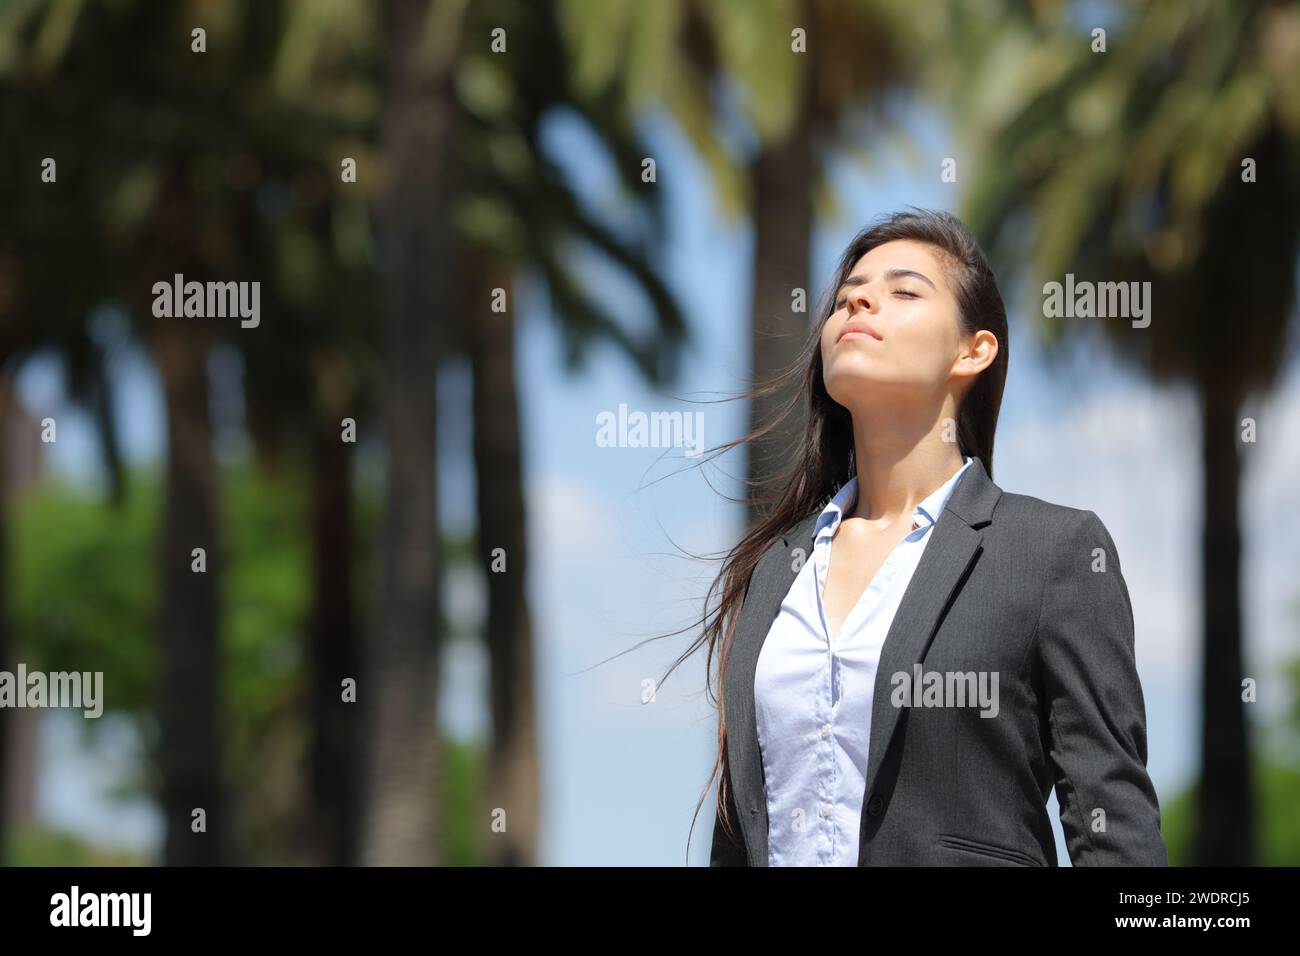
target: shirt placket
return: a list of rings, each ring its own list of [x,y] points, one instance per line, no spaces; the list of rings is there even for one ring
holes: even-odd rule
[[[823,855],[823,863],[833,861],[838,834],[834,816],[837,795],[838,773],[834,740],[834,710],[837,655],[829,634],[822,597],[828,575],[831,542],[840,520],[837,516],[820,550],[814,549],[816,598],[825,654],[826,689],[820,701],[818,719],[821,723],[820,734],[828,749],[822,757],[829,763],[829,784],[822,787],[830,793],[819,795],[819,812],[826,806],[826,844]],[[910,543],[905,537],[890,553],[860,599],[848,613],[840,629],[840,649],[844,647],[863,620],[867,620],[888,593],[903,555],[903,545]],[[913,527],[908,537],[925,526],[925,517],[918,512],[913,515]]]
[[[829,864],[833,858],[836,839],[834,812],[834,800],[837,781],[837,766],[832,721],[833,688],[835,656],[830,641],[822,598],[828,570],[830,544],[839,521],[837,517],[826,535],[818,540],[814,548],[815,594],[823,648],[823,674],[822,691],[818,696],[816,717],[818,732],[819,791],[816,795],[818,822],[820,864]]]

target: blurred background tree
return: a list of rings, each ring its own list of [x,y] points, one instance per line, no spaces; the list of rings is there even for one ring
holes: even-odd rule
[[[632,0],[558,0],[567,34],[572,37],[574,69],[582,89],[601,90],[616,86],[632,111],[658,106],[668,111],[700,153],[712,174],[720,211],[729,218],[743,218],[753,229],[749,343],[751,379],[757,384],[770,381],[796,361],[822,290],[816,287],[810,264],[814,223],[838,212],[838,202],[828,183],[829,164],[836,155],[870,163],[886,140],[905,146],[897,120],[905,110],[905,95],[919,75],[920,60],[904,55],[915,17],[914,5],[892,0],[669,0],[651,5]],[[755,523],[766,501],[778,499],[786,452],[801,431],[801,409],[786,390],[763,391],[749,404],[749,430],[773,425],[747,452],[744,479],[760,501],[746,513],[748,522]]]
[[[312,862],[438,862],[451,834],[439,833],[441,776],[436,716],[440,628],[437,514],[435,370],[447,349],[467,352],[474,370],[481,569],[499,546],[509,555],[510,574],[487,574],[491,597],[484,634],[490,652],[493,737],[473,818],[488,821],[492,807],[510,807],[511,827],[493,846],[492,863],[534,863],[539,795],[529,616],[525,596],[523,480],[513,361],[513,313],[488,308],[497,287],[511,302],[516,271],[539,270],[577,365],[597,339],[613,341],[651,382],[670,378],[686,328],[679,307],[649,264],[645,236],[622,237],[586,213],[541,144],[541,127],[553,108],[577,110],[603,137],[632,185],[643,147],[612,95],[581,101],[571,92],[550,5],[476,4],[469,24],[466,4],[399,2],[377,15],[353,5],[261,5],[226,10],[207,38],[226,72],[191,80],[164,103],[142,91],[169,87],[164,75],[83,75],[78,69],[104,37],[127,49],[130,35],[187,51],[189,23],[212,23],[201,7],[31,5],[7,24],[15,61],[15,129],[31,126],[72,88],[82,96],[68,116],[109,127],[93,135],[102,151],[85,160],[98,177],[61,209],[102,210],[107,221],[77,232],[48,216],[44,196],[25,187],[35,154],[14,154],[11,183],[55,242],[83,234],[87,245],[63,256],[29,243],[15,275],[22,290],[41,267],[74,257],[105,263],[104,275],[86,274],[82,301],[53,279],[50,304],[78,335],[107,288],[123,296],[115,317],[132,319],[131,334],[152,336],[169,391],[171,475],[190,484],[168,496],[178,514],[164,522],[172,543],[216,534],[216,490],[227,475],[213,463],[205,367],[218,343],[237,350],[247,420],[269,501],[280,487],[310,488],[310,643],[294,652],[311,685],[287,684],[250,713],[276,716],[247,724],[217,711],[249,705],[262,686],[219,688],[215,675],[244,658],[218,663],[231,640],[188,639],[188,631],[229,633],[216,607],[184,622],[167,607],[204,609],[216,570],[161,583],[163,645],[177,659],[171,677],[151,685],[162,694],[160,766],[170,841],[199,805],[216,824],[223,752],[237,796],[242,851],[264,846]],[[391,476],[384,536],[383,615],[370,651],[372,726],[363,736],[341,698],[340,675],[359,676],[364,658],[351,598],[354,557],[350,443],[341,440],[345,419],[387,421]],[[193,322],[180,340],[168,321],[151,323],[139,282],[176,273],[262,276],[263,309],[277,320],[221,343]],[[632,329],[593,298],[562,254],[585,243],[626,271],[650,303],[649,323]],[[228,861],[240,852],[210,840],[169,842],[167,863]],[[522,56],[493,56],[488,43],[493,25],[505,26]],[[370,304],[383,283],[387,333],[375,348]],[[460,324],[428,314],[430,302],[462,303]],[[332,187],[344,158],[357,161],[355,188]],[[444,40],[464,28],[482,41],[471,55]],[[105,92],[115,107],[96,121],[83,97]],[[110,149],[128,127],[141,140],[126,159]],[[379,52],[388,34],[402,41],[384,73]],[[111,259],[97,244],[102,229],[118,243]],[[41,348],[26,309],[27,353]],[[284,567],[277,551],[260,556],[268,570]],[[306,725],[287,719],[295,705],[311,715]],[[368,774],[362,756],[365,740],[376,741]],[[145,65],[175,71],[170,53]],[[229,728],[235,740],[217,740],[213,720]],[[112,205],[100,196],[105,187],[127,195]],[[640,203],[652,208],[660,193],[640,190]],[[234,572],[236,556],[228,544],[222,568]],[[196,180],[209,190],[200,199],[187,195]],[[308,783],[298,787],[295,768],[306,765]],[[447,148],[442,170],[429,158]],[[68,120],[67,136],[87,135]]]

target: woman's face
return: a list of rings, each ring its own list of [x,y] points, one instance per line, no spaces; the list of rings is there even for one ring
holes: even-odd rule
[[[960,326],[958,304],[937,250],[925,243],[901,239],[877,246],[858,259],[846,283],[837,291],[834,310],[824,326],[821,337],[824,383],[831,398],[850,409],[867,397],[943,394],[960,356],[965,352]]]

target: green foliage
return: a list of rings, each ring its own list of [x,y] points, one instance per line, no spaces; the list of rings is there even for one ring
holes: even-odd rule
[[[305,668],[310,606],[310,577],[307,503],[294,490],[311,487],[307,476],[270,480],[258,472],[242,469],[222,476],[222,591],[219,616],[222,643],[224,768],[234,796],[237,828],[254,864],[291,861],[307,794],[305,776],[309,728],[307,723],[309,675]]]
[[[485,819],[477,798],[482,786],[486,763],[486,749],[480,744],[463,742],[448,738],[443,740],[444,776],[443,805],[444,809],[443,850],[445,864],[449,866],[476,866],[481,864],[490,821]],[[9,830],[1,842],[6,852],[0,866],[146,866],[155,863],[148,856],[125,850],[106,851],[77,835],[40,827],[16,827]],[[273,845],[261,854],[271,862],[284,865],[284,858],[276,859]],[[259,827],[244,827],[245,836]]]
[[[465,743],[444,737],[442,753],[444,781],[443,808],[445,824],[443,831],[443,857],[447,866],[478,866],[483,857],[483,843],[492,836],[489,830],[490,820],[482,816],[484,811],[478,800],[486,767],[486,748],[479,744]]]
[[[105,710],[139,716],[151,707],[157,678],[153,626],[159,599],[156,548],[159,498],[155,479],[136,473],[126,483],[126,496],[121,509],[108,508],[100,501],[64,483],[46,483],[11,506],[10,615],[16,642],[15,657],[31,669],[47,671],[103,671]]]
[[[1300,804],[1300,767],[1266,761],[1259,766],[1256,775],[1257,794],[1256,799],[1257,814],[1261,825],[1257,838],[1260,864],[1270,866],[1300,866],[1300,815],[1295,811]]]
[[[75,835],[45,828],[26,827],[14,828],[7,833],[4,842],[6,854],[0,865],[13,866],[147,866],[151,861],[139,854],[121,850],[105,851]]]
[[[1300,866],[1300,815],[1295,812],[1300,803],[1300,708],[1300,658],[1296,658],[1285,668],[1293,704],[1282,720],[1257,735],[1254,741],[1257,751],[1252,777],[1256,818],[1256,843],[1259,866]],[[1197,816],[1196,801],[1199,783],[1195,783],[1162,804],[1162,828],[1172,866],[1194,866],[1194,830]]]
[[[12,615],[18,655],[31,669],[104,671],[106,710],[140,716],[155,702],[158,676],[154,636],[158,599],[157,549],[160,491],[156,474],[137,472],[130,474],[123,508],[115,509],[63,482],[45,484],[15,505],[12,523]],[[303,632],[309,598],[307,530],[298,488],[309,486],[307,480],[273,480],[243,468],[222,474],[222,540],[208,558],[209,570],[222,564],[221,628],[228,678],[225,690],[233,725],[245,719],[258,724],[288,694],[301,661]]]
[[[300,490],[312,486],[304,464],[296,463],[274,478],[251,467],[226,468],[221,474],[220,543],[208,566],[223,565],[219,622],[222,653],[224,764],[241,840],[253,862],[282,863],[295,859],[306,796],[311,582],[310,501]],[[18,643],[16,658],[33,670],[104,671],[104,711],[129,715],[147,742],[152,738],[159,677],[155,635],[158,598],[157,544],[162,495],[157,474],[150,469],[129,472],[123,507],[114,510],[83,489],[64,482],[48,482],[14,503],[11,524],[11,614]],[[445,741],[446,857],[451,865],[475,865],[484,826],[477,803],[484,758],[481,745]],[[9,862],[19,865],[87,865],[149,863],[126,854],[105,854],[76,836],[41,829],[19,830],[9,834]],[[376,558],[383,504],[380,487],[358,483],[354,512],[358,589],[358,628],[364,629],[367,599],[378,583]],[[470,538],[444,541],[444,559],[450,564],[476,560]],[[125,775],[147,787],[154,769],[147,765]],[[92,745],[96,721],[84,721]]]
[[[1253,777],[1255,790],[1256,840],[1259,866],[1295,866],[1300,864],[1300,815],[1295,812],[1300,803],[1300,767],[1266,758],[1257,762]],[[1179,792],[1175,797],[1162,805],[1162,826],[1171,866],[1194,866],[1194,829],[1196,817],[1195,804],[1198,788],[1193,786]]]
[[[114,510],[84,491],[64,483],[47,483],[16,504],[12,523],[11,610],[18,645],[16,658],[36,670],[103,671],[105,711],[130,716],[149,747],[155,742],[154,706],[160,692],[156,634],[159,587],[157,544],[162,495],[157,474],[138,471],[129,475],[123,507]],[[308,541],[302,502],[292,489],[310,486],[304,475],[273,480],[245,467],[222,474],[221,540],[208,556],[209,571],[224,570],[219,623],[224,675],[221,724],[225,738],[225,771],[238,800],[291,813],[300,802],[298,759],[305,725],[303,649],[309,598]],[[149,765],[129,775],[147,790],[155,768]],[[39,844],[63,860],[62,850],[47,840]],[[93,738],[96,721],[85,721],[86,734]],[[273,844],[275,834],[260,834]]]
[[[310,548],[307,507],[300,490],[311,486],[306,475],[296,481],[270,480],[257,472],[241,469],[222,477],[223,503],[223,593],[220,610],[226,686],[227,726],[253,735],[240,743],[254,743],[269,722],[277,718],[300,690],[310,603]]]

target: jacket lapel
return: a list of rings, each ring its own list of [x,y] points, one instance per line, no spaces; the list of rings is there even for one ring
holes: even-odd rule
[[[726,672],[725,703],[728,724],[727,745],[729,767],[742,829],[751,866],[767,866],[767,814],[760,746],[758,741],[754,695],[756,664],[768,631],[802,564],[795,549],[803,548],[803,562],[811,558],[813,529],[819,513],[812,513],[774,545],[755,568],[737,626]]]
[[[893,620],[882,648],[874,694],[867,780],[868,794],[898,722],[899,711],[889,703],[892,673],[908,671],[922,659],[932,639],[940,617],[978,551],[984,525],[989,522],[1001,489],[991,481],[980,459],[976,458],[954,491],[937,523]],[[738,623],[726,675],[727,745],[729,766],[751,866],[767,866],[767,807],[754,700],[756,665],[767,634],[803,562],[811,559],[814,529],[819,512],[805,517],[773,547],[756,568]]]

